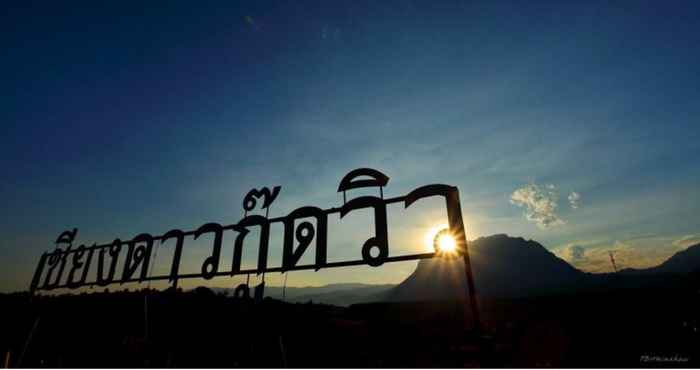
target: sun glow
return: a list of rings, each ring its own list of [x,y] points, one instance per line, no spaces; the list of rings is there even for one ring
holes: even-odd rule
[[[427,251],[434,251],[435,245],[435,238],[439,232],[443,230],[448,228],[448,224],[441,224],[431,228],[427,231],[425,235],[424,240],[425,247]]]
[[[450,235],[448,225],[444,224],[432,228],[425,234],[425,241],[426,249],[434,251],[441,254],[456,254],[457,245],[456,241],[452,235]]]
[[[456,242],[454,238],[446,232],[441,235],[437,236],[436,244],[438,249],[441,253],[445,253],[452,254],[456,252]]]

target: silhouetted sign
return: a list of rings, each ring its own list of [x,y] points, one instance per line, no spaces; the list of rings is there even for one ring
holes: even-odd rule
[[[437,184],[420,187],[403,196],[384,198],[383,187],[387,185],[389,177],[379,171],[367,168],[361,168],[349,172],[340,182],[338,191],[343,193],[343,206],[324,209],[313,206],[305,206],[292,211],[287,216],[268,218],[269,208],[280,193],[281,187],[254,189],[247,193],[243,200],[244,217],[236,224],[226,225],[207,223],[192,231],[172,230],[158,236],[142,233],[130,240],[115,239],[112,243],[88,246],[83,245],[73,248],[79,230],[74,229],[61,233],[55,241],[56,249],[42,255],[31,283],[30,291],[60,288],[76,288],[88,285],[106,286],[110,284],[159,280],[167,280],[176,287],[179,279],[194,278],[211,279],[215,277],[328,268],[358,265],[380,266],[385,263],[435,257],[436,252],[418,254],[391,256],[388,243],[387,204],[403,203],[405,208],[424,198],[441,197],[445,199],[450,234],[454,237],[458,250],[468,264],[468,255],[458,189],[453,186]],[[362,209],[372,209],[374,217],[374,233],[363,243],[358,260],[331,262],[327,261],[328,219],[330,215],[338,214],[341,220],[350,213]],[[213,237],[211,252],[203,259],[200,272],[183,274],[179,270],[186,237],[191,236],[195,240],[205,235]],[[267,267],[270,227],[274,224],[281,224],[284,230],[282,264],[278,267]],[[154,276],[149,274],[156,244],[174,249],[169,275]],[[244,243],[253,226],[261,230],[258,245],[257,267],[250,269],[241,268]],[[230,271],[220,271],[223,237],[226,232],[237,233],[233,247],[232,266]],[[379,196],[362,196],[348,200],[346,194],[349,190],[369,187],[379,187]],[[314,250],[315,263],[299,266],[299,261],[310,248]],[[245,283],[236,288],[235,296],[250,297],[250,290]],[[87,281],[89,268],[96,268],[95,280]],[[265,210],[265,216],[247,214],[256,209]],[[255,296],[261,295],[264,285],[255,288]],[[123,259],[121,271],[117,271],[117,262]]]

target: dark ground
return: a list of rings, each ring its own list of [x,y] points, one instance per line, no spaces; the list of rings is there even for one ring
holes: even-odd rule
[[[697,276],[688,276],[664,285],[609,291],[591,291],[562,295],[512,300],[480,300],[485,327],[484,336],[475,336],[469,331],[472,321],[460,302],[381,303],[357,305],[346,308],[313,304],[288,304],[270,299],[257,303],[232,299],[201,288],[187,293],[149,291],[30,297],[24,293],[0,295],[2,311],[0,342],[3,358],[10,351],[10,366],[16,367],[386,367],[698,367],[700,363],[700,293]],[[20,365],[21,354],[38,316],[38,324]],[[148,303],[148,333],[144,320],[145,296]]]

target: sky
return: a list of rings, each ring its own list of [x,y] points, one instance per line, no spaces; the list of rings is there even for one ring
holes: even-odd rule
[[[143,232],[159,235],[173,228],[192,230],[207,222],[236,223],[243,215],[241,203],[249,189],[282,185],[282,190],[270,213],[280,217],[305,204],[326,208],[343,203],[336,190],[341,177],[354,168],[371,166],[392,178],[383,193],[396,197],[425,184],[444,183],[459,186],[467,234],[470,239],[501,233],[532,239],[584,271],[611,271],[607,253],[614,250],[620,267],[650,267],[700,240],[699,104],[700,92],[700,6],[694,1],[565,2],[429,1],[331,1],[160,2],[5,2],[0,17],[0,164],[4,170],[0,188],[4,203],[0,209],[0,291],[26,290],[41,252],[53,250],[56,237],[64,230],[79,228],[76,244],[108,243],[116,237],[127,239]],[[391,254],[424,252],[424,232],[444,220],[438,202],[409,210],[390,209]],[[399,283],[413,271],[416,261],[388,265],[289,273],[289,286],[320,285],[339,282]],[[328,259],[357,259],[372,222],[369,212],[332,225]],[[210,247],[205,240],[186,251],[183,264],[195,272]],[[195,285],[234,286],[241,278],[188,282]],[[168,271],[166,247],[156,269]],[[268,277],[277,286],[282,275]]]

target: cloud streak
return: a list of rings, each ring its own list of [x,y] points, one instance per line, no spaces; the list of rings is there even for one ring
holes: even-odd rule
[[[687,248],[696,244],[700,244],[700,236],[696,235],[687,235],[679,239],[673,241],[673,245],[684,248]]]
[[[546,229],[566,223],[557,215],[558,201],[559,195],[555,186],[551,184],[543,186],[533,183],[516,190],[511,194],[510,199],[511,204],[524,208],[524,214],[527,220],[535,222],[540,229]]]

